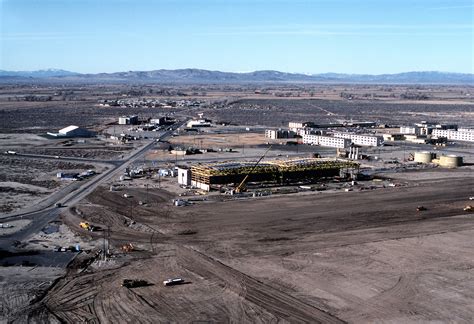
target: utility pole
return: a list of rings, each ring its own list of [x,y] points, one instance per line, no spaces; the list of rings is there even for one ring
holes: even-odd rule
[[[146,199],[145,203],[148,204],[148,188],[149,184],[144,185],[146,186]]]

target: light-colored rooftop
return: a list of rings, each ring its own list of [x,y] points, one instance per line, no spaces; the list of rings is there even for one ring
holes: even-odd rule
[[[59,129],[59,133],[63,133],[61,134],[67,133],[74,130],[78,129],[79,127],[74,125],[70,125],[70,126],[64,128],[60,130]]]

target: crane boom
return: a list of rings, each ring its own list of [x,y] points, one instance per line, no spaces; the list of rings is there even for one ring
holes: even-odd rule
[[[242,192],[244,188],[245,183],[250,175],[256,168],[260,162],[261,162],[271,148],[272,146],[271,144],[268,148],[255,164],[254,164],[252,168],[247,174],[237,187],[235,188],[235,192],[238,193]]]

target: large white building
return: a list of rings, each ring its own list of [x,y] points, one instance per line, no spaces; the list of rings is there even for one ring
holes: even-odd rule
[[[328,136],[313,135],[309,134],[305,134],[304,136],[303,134],[303,144],[317,145],[338,148],[345,148],[349,147],[351,143],[350,139],[340,138]]]
[[[465,141],[474,142],[474,132],[472,131],[461,131],[438,129],[434,129],[432,132],[432,136],[437,137],[444,137],[450,140]]]
[[[69,126],[59,130],[58,133],[56,133],[48,132],[47,134],[51,136],[58,137],[89,137],[94,135],[94,133],[85,129],[79,127],[74,125]]]
[[[334,137],[348,139],[354,144],[362,146],[374,146],[374,147],[383,145],[383,137],[381,136],[368,135],[364,135],[348,133],[344,133],[340,132],[342,133],[334,133]]]

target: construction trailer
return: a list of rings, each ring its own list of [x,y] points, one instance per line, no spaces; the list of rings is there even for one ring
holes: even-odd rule
[[[341,159],[315,158],[308,158],[304,159],[299,159],[283,161],[270,161],[262,162],[255,167],[255,162],[229,162],[205,164],[198,164],[191,167],[191,185],[204,190],[218,189],[229,184],[239,184],[248,174],[247,183],[259,183],[278,184],[282,185],[303,182],[313,182],[323,178],[339,176],[343,177],[357,175],[359,168],[359,164],[354,162]]]

